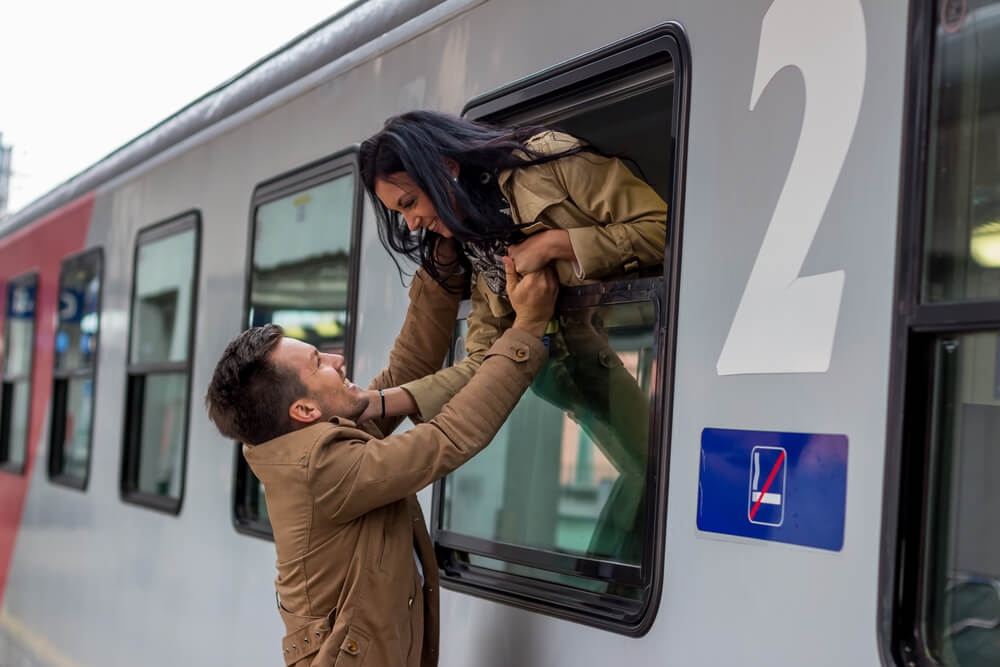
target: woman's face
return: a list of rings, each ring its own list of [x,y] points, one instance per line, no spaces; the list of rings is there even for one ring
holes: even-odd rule
[[[375,194],[388,209],[399,213],[403,216],[408,227],[412,232],[422,227],[447,238],[454,236],[440,219],[435,208],[430,199],[406,172],[397,172],[384,177],[378,177],[375,181]]]

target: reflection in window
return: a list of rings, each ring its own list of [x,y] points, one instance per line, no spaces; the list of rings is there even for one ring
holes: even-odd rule
[[[0,388],[0,467],[12,472],[23,473],[27,454],[30,416],[31,375],[32,371],[37,301],[38,277],[34,274],[9,281],[7,288],[2,381]]]
[[[343,353],[347,320],[351,233],[355,187],[353,174],[349,173],[331,181],[259,206],[255,220],[250,299],[249,326],[274,323],[283,327],[287,335],[314,344],[320,351]]]
[[[445,479],[441,523],[443,529],[471,537],[576,556],[641,565],[645,541],[645,505],[651,393],[654,372],[656,313],[651,301],[563,311],[559,320],[559,330],[549,336],[550,359],[488,448]],[[559,576],[558,581],[579,586],[581,577]],[[606,591],[606,583],[593,582],[588,589]],[[460,323],[459,337],[464,337],[465,322]],[[529,568],[517,567],[519,574],[528,574]],[[552,579],[538,570],[535,577]]]
[[[926,262],[922,296],[925,302],[994,298],[1000,296],[1000,23],[997,19],[1000,5],[996,0],[968,0],[968,12],[963,21],[940,26],[936,36],[933,82],[931,94],[931,130],[928,148]]]
[[[930,553],[924,613],[930,649],[943,664],[959,667],[982,667],[1000,664],[1000,533],[997,529],[997,517],[1000,513],[1000,489],[995,482],[1000,475],[1000,448],[995,440],[1000,426],[1000,336],[997,332],[941,337],[936,344],[932,449],[933,498],[929,520]]]
[[[102,267],[103,263],[101,250],[97,249],[64,261],[60,272],[58,324],[55,339],[53,399],[50,433],[49,473],[56,481],[80,488],[86,487],[91,447],[96,358],[99,328]]]
[[[282,326],[287,336],[305,341],[325,352],[346,354],[348,346],[352,253],[358,184],[354,171],[345,164],[332,167],[340,174],[324,182],[295,190],[276,198],[266,198],[255,207],[247,327],[273,323]],[[235,509],[237,523],[247,531],[268,536],[270,529],[263,486],[238,454]]]
[[[164,226],[157,226],[140,234],[136,251],[135,281],[131,307],[131,329],[128,373],[125,456],[123,486],[126,496],[135,501],[168,511],[178,512],[183,491],[189,396],[190,340],[194,323],[194,305],[196,277],[197,221],[192,215]]]

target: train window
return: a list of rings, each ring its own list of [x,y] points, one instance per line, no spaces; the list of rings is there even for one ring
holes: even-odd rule
[[[130,316],[130,331],[127,373],[123,462],[121,484],[123,497],[128,501],[172,513],[180,512],[184,487],[189,411],[190,384],[198,263],[200,220],[196,213],[190,213],[143,230],[137,237]]]
[[[62,263],[59,280],[59,306],[55,344],[48,470],[51,481],[83,490],[87,486],[92,440],[92,433],[103,265],[103,254],[100,247],[67,259]]]
[[[287,336],[307,341],[322,351],[343,354],[350,365],[353,354],[353,316],[356,294],[356,261],[361,189],[354,152],[349,150],[257,186],[252,199],[250,258],[244,326],[258,326],[268,323],[281,324]],[[263,487],[246,464],[238,444],[236,450],[233,516],[238,531],[267,538],[271,537]]]
[[[915,111],[910,120],[904,205],[901,222],[899,302],[904,306],[897,319],[893,366],[893,405],[899,405],[887,455],[887,498],[896,497],[885,522],[891,529],[883,538],[889,566],[883,565],[883,594],[895,602],[891,618],[883,619],[882,636],[891,638],[888,648],[901,664],[976,667],[1000,664],[1000,534],[995,525],[1000,506],[1000,449],[995,438],[1000,429],[1000,21],[1000,0],[960,2],[919,3],[915,9],[912,66],[911,102]]]
[[[38,273],[33,273],[11,279],[7,286],[2,383],[0,387],[0,469],[18,474],[24,473],[26,463],[30,422],[30,404],[37,305]]]
[[[549,361],[489,447],[470,462],[435,485],[432,530],[442,570],[442,585],[636,636],[649,629],[660,595],[663,553],[670,402],[682,201],[680,170],[684,140],[687,57],[682,33],[670,23],[475,100],[466,109],[467,116],[510,125],[545,123],[584,138],[607,153],[619,155],[669,203],[668,246],[662,272],[631,280],[562,289],[557,309],[558,329],[548,334]],[[457,323],[454,356],[460,355],[465,323]]]

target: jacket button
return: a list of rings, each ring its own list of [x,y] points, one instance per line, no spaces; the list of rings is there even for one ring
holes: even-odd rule
[[[358,647],[357,643],[353,640],[348,640],[346,644],[346,650],[350,653],[355,655],[358,651]]]
[[[527,357],[527,352],[524,348],[520,348],[516,350],[515,355],[518,359],[523,359]]]
[[[413,607],[414,599],[413,597],[409,597],[408,602],[408,607],[411,608]]]

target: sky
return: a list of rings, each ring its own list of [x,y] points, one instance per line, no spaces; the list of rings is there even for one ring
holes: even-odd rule
[[[351,0],[241,0],[176,0],[162,4],[128,0],[1,0],[0,5],[0,131],[3,145],[13,147],[8,213],[19,210],[262,57],[349,4]]]

